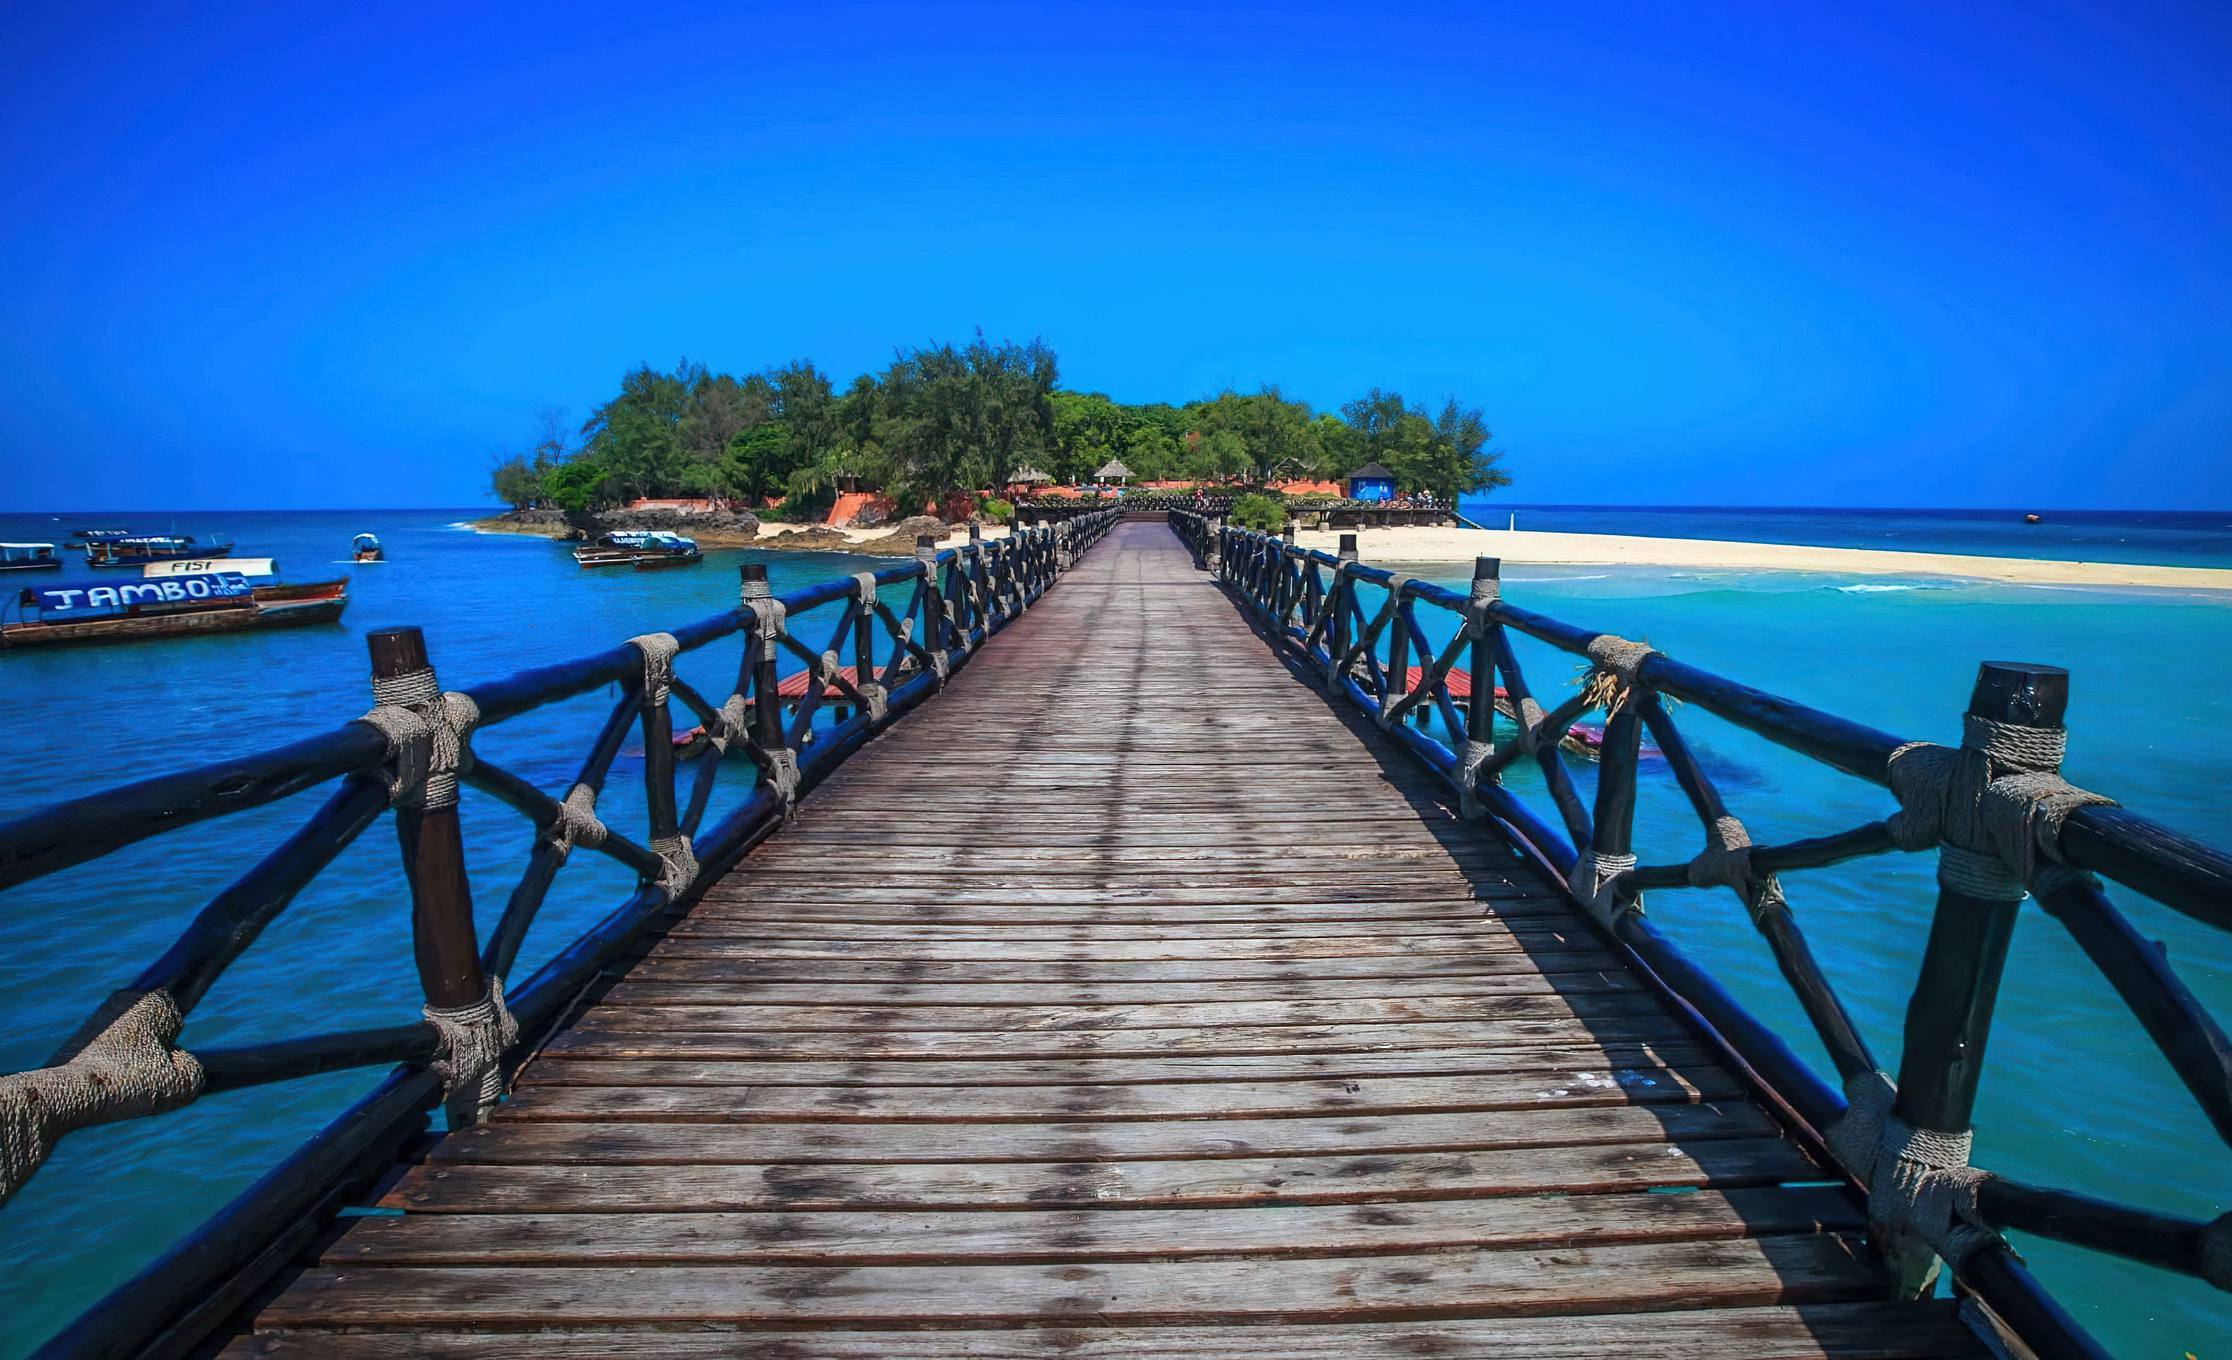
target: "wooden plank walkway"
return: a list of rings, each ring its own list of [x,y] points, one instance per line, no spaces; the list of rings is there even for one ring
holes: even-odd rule
[[[1126,524],[930,703],[854,759],[535,1059],[492,1124],[443,1140],[352,1225],[261,1310],[231,1355],[1024,1357],[1674,1356],[1885,1357],[1976,1353],[1948,1303],[1886,1303],[1858,1202],[1789,1140],[1655,994],[1629,973],[1510,852],[1452,818],[1436,785],[1289,675],[1161,525]]]

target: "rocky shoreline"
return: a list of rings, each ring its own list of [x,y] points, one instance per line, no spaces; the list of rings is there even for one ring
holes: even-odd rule
[[[567,541],[593,539],[605,533],[628,530],[672,531],[692,538],[703,548],[756,548],[774,551],[823,551],[885,556],[911,556],[919,535],[930,534],[944,540],[953,528],[931,516],[914,516],[868,533],[843,531],[820,525],[766,524],[750,512],[692,512],[669,509],[623,510],[577,513],[551,509],[514,510],[470,522],[477,532],[531,535]]]

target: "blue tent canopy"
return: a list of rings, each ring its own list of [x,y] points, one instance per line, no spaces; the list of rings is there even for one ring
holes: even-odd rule
[[[1384,501],[1393,499],[1395,492],[1395,474],[1373,461],[1351,473],[1348,480],[1348,494],[1351,499],[1362,501]]]

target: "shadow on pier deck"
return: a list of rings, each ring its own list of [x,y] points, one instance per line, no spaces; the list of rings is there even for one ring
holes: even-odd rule
[[[1789,1139],[1702,1039],[1507,848],[1445,808],[1446,789],[1293,679],[1164,526],[1128,523],[928,704],[842,767],[766,842],[628,966],[530,1063],[492,1122],[443,1139],[360,1217],[262,1305],[227,1355],[1024,1357],[1581,1356],[1908,1356],[1976,1351],[1948,1302],[1890,1303],[1857,1196]]]

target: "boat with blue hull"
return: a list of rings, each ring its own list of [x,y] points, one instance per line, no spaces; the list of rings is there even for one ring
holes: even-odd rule
[[[122,585],[88,585],[22,590],[0,609],[0,651],[24,647],[110,642],[332,622],[339,618],[346,604],[346,582],[338,580],[297,585],[257,584],[241,571],[158,574],[151,569],[148,579]]]
[[[103,568],[140,566],[152,562],[189,558],[220,558],[228,555],[234,545],[230,542],[201,544],[190,534],[94,536],[94,531],[81,531],[87,566]]]
[[[61,567],[61,560],[53,543],[0,543],[0,570],[11,571],[55,569]]]
[[[622,530],[605,533],[596,542],[576,548],[573,553],[575,561],[583,567],[608,567],[631,566],[639,570],[689,565],[703,561],[703,554],[694,539],[672,532],[648,530]]]

